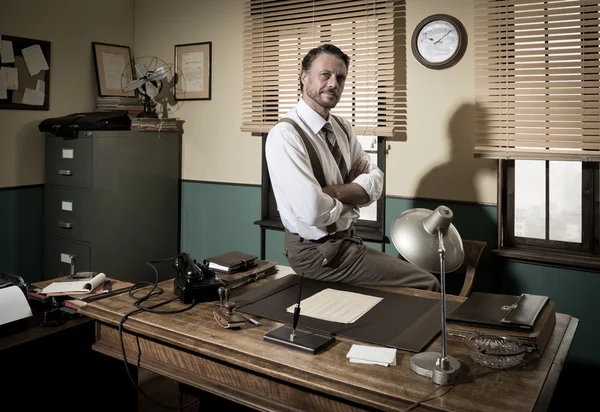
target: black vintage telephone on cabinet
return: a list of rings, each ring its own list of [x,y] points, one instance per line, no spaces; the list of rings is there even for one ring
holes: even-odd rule
[[[174,282],[174,291],[181,301],[186,304],[194,302],[196,303],[210,301],[215,301],[219,300],[219,296],[218,291],[219,287],[225,286],[222,280],[217,277],[215,272],[206,265],[200,264],[187,253],[180,253],[174,260],[174,266],[177,273]]]

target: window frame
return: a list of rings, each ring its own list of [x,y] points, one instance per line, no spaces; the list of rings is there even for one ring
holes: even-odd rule
[[[582,162],[582,240],[581,244],[543,239],[535,239],[518,237],[514,236],[514,164],[515,160],[502,160],[498,161],[498,249],[494,250],[497,255],[521,262],[545,265],[569,269],[589,271],[596,271],[600,269],[600,218],[599,206],[600,202],[600,165],[596,162]],[[550,161],[546,160],[546,236],[548,236],[549,224],[549,184],[548,173]]]
[[[381,196],[377,201],[377,220],[369,220],[359,219],[354,225],[356,231],[356,235],[365,241],[377,243],[381,243],[381,250],[385,252],[385,245],[389,243],[389,239],[385,234],[385,201],[386,197],[385,186],[386,138],[378,135],[377,140],[377,165],[384,174],[384,182]],[[262,170],[261,193],[261,219],[253,223],[260,226],[262,230],[269,229],[280,230],[284,229],[277,207],[270,180],[269,173],[266,161],[265,148],[267,133],[262,133]],[[264,242],[264,238],[261,242],[261,254],[263,255]]]

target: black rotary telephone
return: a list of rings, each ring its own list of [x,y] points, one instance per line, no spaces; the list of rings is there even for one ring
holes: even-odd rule
[[[206,265],[200,264],[187,253],[180,253],[174,260],[174,264],[177,274],[174,281],[174,291],[181,301],[186,304],[194,302],[196,303],[210,301],[215,301],[219,299],[218,290],[219,287],[225,286],[223,282],[217,277],[215,272]]]

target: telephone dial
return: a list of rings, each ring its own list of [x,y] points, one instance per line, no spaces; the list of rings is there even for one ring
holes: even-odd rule
[[[180,253],[174,260],[174,266],[177,273],[174,282],[174,292],[184,304],[195,302],[195,303],[220,300],[218,291],[219,287],[225,286],[222,280],[217,277],[215,272],[207,266],[196,262],[188,253]]]

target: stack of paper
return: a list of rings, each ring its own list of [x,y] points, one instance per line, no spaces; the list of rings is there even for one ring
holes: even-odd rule
[[[301,301],[301,315],[328,321],[349,324],[354,322],[366,313],[384,298],[328,288],[319,292],[312,296]],[[287,312],[294,313],[295,304],[287,308]]]
[[[396,348],[389,348],[370,346],[353,344],[350,350],[346,356],[351,363],[356,363],[371,364],[383,366],[396,366]]]

